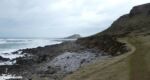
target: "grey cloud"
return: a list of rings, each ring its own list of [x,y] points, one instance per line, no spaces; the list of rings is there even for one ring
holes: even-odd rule
[[[116,0],[112,2],[113,1],[107,0],[0,0],[0,37],[51,37],[62,37],[76,33],[78,33],[84,36],[86,36],[94,34],[103,30],[109,27],[113,21],[123,14],[128,13],[131,8],[135,5],[141,3],[145,3],[149,1],[147,0],[138,1],[134,0]]]

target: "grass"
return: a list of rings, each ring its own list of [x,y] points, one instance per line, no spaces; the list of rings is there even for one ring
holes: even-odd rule
[[[101,61],[96,62],[98,63],[93,64],[83,67],[76,72],[70,75],[63,79],[66,80],[150,80],[150,41],[149,43],[150,37],[146,36],[141,36],[139,37],[130,37],[121,39],[120,41],[126,42],[127,44],[131,49],[131,51],[127,53],[120,56],[119,56],[105,60]]]
[[[149,43],[150,37],[139,37],[133,40],[130,40],[131,44],[135,44],[133,45],[135,46],[137,50],[130,56],[130,80],[150,80],[150,65],[149,67],[150,63],[150,41]]]

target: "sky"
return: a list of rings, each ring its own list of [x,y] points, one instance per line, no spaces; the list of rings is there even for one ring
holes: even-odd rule
[[[121,16],[121,15],[129,13],[133,6],[142,4],[150,2],[149,0],[0,0],[0,37],[48,37],[52,38],[69,36],[70,35],[75,34],[79,34],[82,36],[87,36],[95,34],[104,30],[108,28],[113,22],[115,20]]]

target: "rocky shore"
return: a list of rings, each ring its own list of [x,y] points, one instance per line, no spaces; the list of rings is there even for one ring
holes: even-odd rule
[[[96,47],[90,47],[81,43],[81,41],[80,39],[76,41],[66,41],[60,44],[46,46],[44,47],[39,47],[35,48],[18,50],[18,51],[11,53],[14,54],[20,54],[25,55],[12,60],[3,58],[1,57],[0,59],[3,60],[15,61],[16,62],[12,65],[1,65],[0,68],[0,74],[10,74],[23,77],[22,80],[62,80],[62,78],[68,74],[70,74],[77,70],[81,67],[85,65],[90,64],[97,60],[101,59],[105,59],[114,56],[111,52],[110,54],[109,51],[101,49],[96,48],[104,45],[105,44],[109,44],[109,46],[106,46],[111,48],[115,44],[119,47],[123,46],[122,50],[126,49],[125,48],[124,44],[116,41],[116,42],[112,40],[114,44],[111,44],[107,42],[101,42],[103,45],[99,44],[100,45],[93,45]],[[115,54],[118,55],[120,55],[119,54]],[[89,43],[88,45],[90,45]],[[117,51],[115,52],[117,53]]]

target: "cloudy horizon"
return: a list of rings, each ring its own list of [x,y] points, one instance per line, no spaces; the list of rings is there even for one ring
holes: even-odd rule
[[[99,32],[102,31],[110,26],[114,20],[115,20],[121,15],[129,13],[130,9],[134,6],[142,4],[147,3],[150,1],[148,0],[143,0],[141,1],[133,0],[86,0],[0,0],[0,12],[1,10],[0,17],[0,37],[52,37],[63,37],[68,36],[74,34],[80,34],[83,36],[88,36]]]

